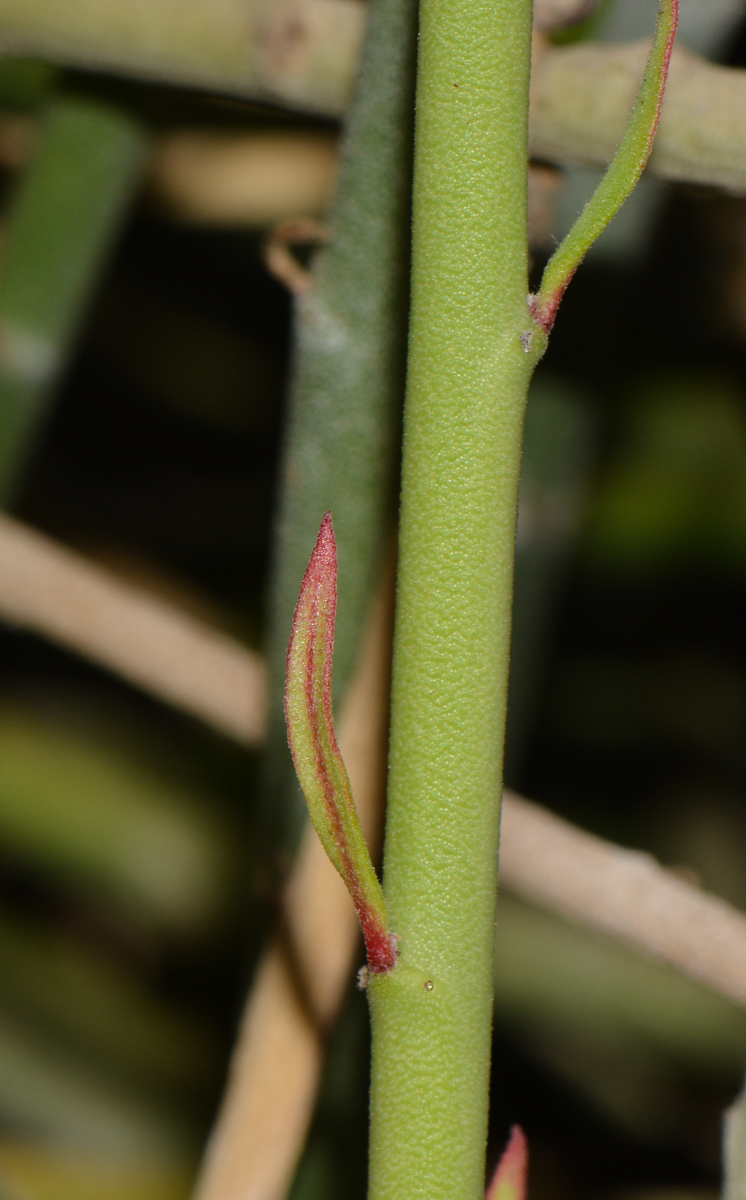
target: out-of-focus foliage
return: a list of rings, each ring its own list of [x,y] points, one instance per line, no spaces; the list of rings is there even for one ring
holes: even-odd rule
[[[674,377],[646,381],[635,389],[620,432],[618,446],[601,483],[590,527],[588,553],[601,565],[627,571],[670,571],[673,566],[699,561],[704,568],[743,570],[746,563],[746,418],[737,387],[714,378]]]
[[[39,865],[51,876],[104,895],[114,908],[121,908],[135,919],[188,930],[207,924],[225,899],[236,870],[227,833],[214,819],[205,805],[133,761],[90,744],[71,733],[7,707],[0,715],[0,836],[7,856]]]

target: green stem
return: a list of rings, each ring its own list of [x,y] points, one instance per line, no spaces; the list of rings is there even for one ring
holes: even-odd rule
[[[143,172],[148,142],[146,133],[128,113],[88,98],[63,96],[51,102],[37,156],[20,184],[9,214],[0,285],[0,504],[12,500],[32,445],[70,356],[93,295]]]
[[[524,406],[529,378],[544,341],[528,317],[526,232],[527,116],[531,24],[531,0],[422,0],[415,159],[412,317],[404,447],[399,582],[394,669],[390,782],[384,877],[392,930],[399,936],[400,960],[392,974],[372,979],[369,988],[373,1028],[371,1195],[376,1200],[418,1197],[473,1200],[483,1194],[492,999],[493,946],[502,747],[507,692],[513,555]]]

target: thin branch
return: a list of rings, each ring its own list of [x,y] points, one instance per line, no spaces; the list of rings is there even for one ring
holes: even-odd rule
[[[516,894],[624,942],[696,980],[741,1005],[746,1006],[746,915],[714,896],[700,890],[663,868],[648,854],[616,846],[575,827],[536,804],[506,792],[503,803],[500,873],[501,884]]]
[[[358,0],[65,0],[0,0],[0,52],[4,55],[39,58],[59,64],[131,76],[270,102],[323,115],[341,116],[351,96],[365,24],[366,6]]]
[[[0,619],[39,634],[111,670],[143,690],[247,744],[256,745],[264,741],[266,721],[266,672],[260,656],[231,639],[141,590],[122,581],[100,567],[10,517],[0,514]]]
[[[248,744],[260,744],[264,736],[266,704],[265,670],[261,658],[235,641],[145,593],[11,518],[0,515],[0,618],[46,637],[110,669],[161,700],[202,719],[229,736]],[[506,888],[631,944],[746,1007],[746,915],[661,868],[649,855],[627,850],[587,834],[527,800],[506,794],[503,809],[500,880]],[[345,739],[352,739],[357,747],[342,754],[366,757],[371,779],[375,773],[375,719],[368,722],[361,700],[349,700],[343,721]],[[367,776],[359,766],[355,794],[360,798]],[[347,710],[358,712],[356,725]]]

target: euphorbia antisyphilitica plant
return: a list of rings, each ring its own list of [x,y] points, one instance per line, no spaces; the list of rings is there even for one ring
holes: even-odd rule
[[[597,191],[548,263],[538,293],[528,296],[527,196],[527,125],[531,35],[531,0],[421,0],[413,201],[412,294],[404,433],[388,799],[382,890],[371,865],[334,737],[331,710],[331,660],[336,590],[336,558],[330,517],[325,518],[297,606],[288,661],[286,708],[291,749],[314,823],[358,908],[369,957],[368,993],[372,1024],[370,1194],[373,1200],[475,1200],[483,1195],[492,1000],[493,951],[503,739],[507,693],[514,540],[523,420],[529,380],[544,350],[565,288],[587,250],[632,190],[645,166],[657,125],[678,15],[678,0],[662,0],[647,69],[622,142]]]

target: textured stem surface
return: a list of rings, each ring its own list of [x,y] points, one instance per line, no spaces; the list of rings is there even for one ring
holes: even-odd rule
[[[492,961],[502,743],[507,688],[513,551],[525,392],[542,335],[531,336],[527,306],[526,198],[528,85],[531,23],[531,0],[424,0],[421,10],[417,105],[410,366],[406,402],[398,600],[395,647],[390,788],[383,886],[401,957],[392,974],[370,980],[373,1032],[371,1195],[376,1200],[418,1197],[473,1200],[483,1195],[492,994]]]
[[[45,60],[90,70],[119,73],[190,87],[225,92],[253,100],[281,102],[288,106],[330,115],[342,115],[349,102],[365,25],[366,7],[352,0],[115,0],[0,0],[0,47],[4,55]]]

